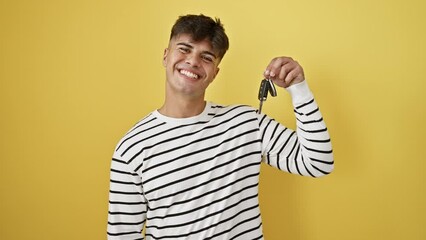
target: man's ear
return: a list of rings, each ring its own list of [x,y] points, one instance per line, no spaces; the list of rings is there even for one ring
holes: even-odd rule
[[[219,72],[220,69],[218,68],[216,68],[214,76],[211,81],[210,83],[214,81],[216,77]]]
[[[216,77],[219,72],[220,68],[217,68],[215,74],[215,79]]]
[[[166,64],[166,60],[169,50],[168,48],[165,48],[163,55],[163,65],[165,68]]]

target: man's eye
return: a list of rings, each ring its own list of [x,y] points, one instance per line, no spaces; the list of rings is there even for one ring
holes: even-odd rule
[[[187,48],[179,48],[179,50],[183,53],[188,53],[189,51],[189,49]]]
[[[209,62],[213,62],[213,59],[211,57],[207,56],[203,56],[202,58],[206,61]]]

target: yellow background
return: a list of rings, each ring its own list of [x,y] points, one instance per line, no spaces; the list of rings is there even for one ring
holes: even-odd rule
[[[230,49],[221,64],[221,71],[209,91],[208,99],[220,103],[241,103],[257,106],[257,89],[264,69],[272,58],[281,55],[292,56],[303,65],[309,83],[319,103],[332,137],[336,163],[335,172],[325,178],[313,179],[286,174],[266,166],[262,166],[260,195],[266,240],[299,239],[305,240],[378,239],[426,239],[425,142],[425,96],[426,64],[425,0],[350,0],[346,1],[334,0],[193,1],[91,0],[67,1],[56,0],[14,1],[0,0],[0,118],[1,124],[0,187],[0,240],[38,239],[45,240],[105,239],[110,161],[116,142],[135,122],[162,104],[164,93],[164,70],[161,64],[163,51],[167,44],[170,28],[179,15],[191,13],[220,17],[230,38]],[[290,127],[294,127],[294,119],[288,94],[280,88],[278,98],[269,98],[263,107],[266,112]]]

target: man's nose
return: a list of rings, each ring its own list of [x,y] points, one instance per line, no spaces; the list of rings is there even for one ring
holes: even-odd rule
[[[186,63],[193,67],[198,67],[200,66],[201,58],[195,54],[188,54],[186,59]]]

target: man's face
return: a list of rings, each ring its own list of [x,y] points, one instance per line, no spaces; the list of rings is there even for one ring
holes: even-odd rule
[[[204,40],[196,42],[192,39],[191,35],[185,34],[181,34],[171,39],[168,48],[164,51],[163,64],[166,68],[167,88],[168,94],[180,95],[193,98],[204,97],[205,90],[214,79],[219,71],[218,67],[220,60],[208,40]]]

